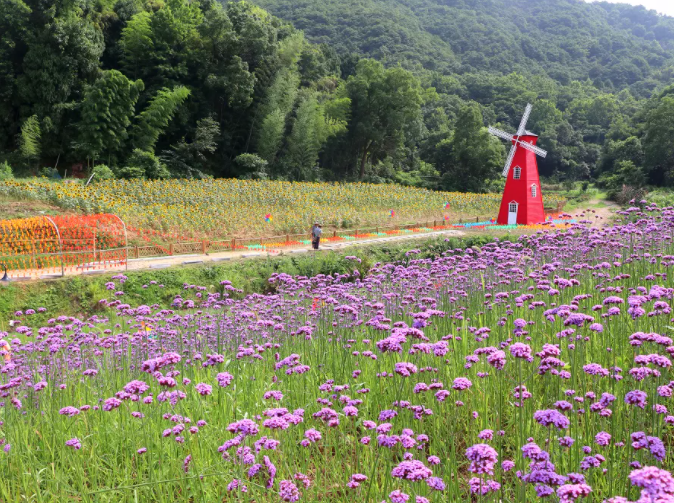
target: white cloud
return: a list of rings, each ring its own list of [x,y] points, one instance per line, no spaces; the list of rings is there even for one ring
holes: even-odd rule
[[[674,0],[602,0],[604,1],[608,1],[612,3],[627,3],[633,5],[642,5],[648,9],[652,9],[658,11],[659,13],[674,16]]]

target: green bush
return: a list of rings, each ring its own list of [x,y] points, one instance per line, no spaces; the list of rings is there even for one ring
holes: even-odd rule
[[[337,252],[327,250],[316,255],[310,254],[297,256],[287,255],[271,259],[238,260],[223,264],[209,263],[198,266],[174,267],[165,270],[129,271],[124,274],[129,278],[124,285],[125,298],[133,305],[157,303],[168,308],[175,296],[184,293],[184,283],[206,286],[213,290],[220,288],[217,283],[224,279],[231,281],[234,287],[242,290],[242,294],[274,292],[275,286],[268,281],[273,273],[310,276],[321,274],[351,274],[356,268],[362,277],[378,262],[397,262],[408,263],[412,259],[435,257],[449,250],[459,248],[481,246],[495,239],[490,234],[468,237],[437,237],[413,244],[421,252],[412,256],[406,255],[412,244],[395,242],[355,247]],[[48,309],[48,313],[35,315],[38,320],[43,315],[45,320],[55,312],[82,317],[87,317],[105,310],[97,301],[107,296],[104,284],[109,281],[110,275],[93,277],[83,276],[71,276],[55,281],[25,284],[13,283],[0,288],[0,319],[8,319],[15,311],[41,305]],[[144,288],[151,280],[165,286],[159,290]],[[360,257],[360,262],[345,259],[348,255]],[[506,235],[500,241],[517,239]]]
[[[118,177],[122,179],[130,179],[145,178],[145,171],[141,167],[133,166],[126,166],[128,167],[121,168],[118,173]]]
[[[134,178],[163,179],[170,177],[170,173],[166,166],[153,153],[139,149],[134,149],[127,161],[127,166],[121,169],[119,174],[121,178],[129,179]]]
[[[238,156],[234,159],[234,163],[242,173],[242,178],[263,179],[268,178],[267,170],[268,162],[255,154],[249,154],[245,153]]]
[[[564,190],[569,191],[574,190],[575,186],[575,184],[573,180],[567,179],[562,184]]]
[[[52,167],[42,167],[44,168],[40,168],[38,172],[38,176],[48,178],[53,178],[56,170]]]
[[[8,180],[14,178],[13,173],[11,167],[7,161],[3,161],[5,162],[0,163],[0,181]]]
[[[114,179],[115,176],[112,170],[106,165],[102,164],[95,166],[92,170],[92,174],[93,175],[92,183],[107,180]]]

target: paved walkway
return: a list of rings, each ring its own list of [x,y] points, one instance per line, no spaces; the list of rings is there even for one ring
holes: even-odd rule
[[[293,249],[262,251],[229,251],[220,253],[164,256],[153,258],[129,259],[128,266],[110,267],[103,269],[96,269],[96,264],[91,264],[92,269],[77,271],[66,271],[65,276],[80,275],[94,275],[135,270],[145,270],[162,269],[179,266],[213,263],[242,259],[270,257],[308,253],[313,251],[310,247]],[[331,250],[335,251],[351,247],[391,242],[403,242],[424,239],[441,236],[463,236],[465,232],[457,230],[444,230],[438,231],[373,238],[325,243],[321,246],[321,250],[326,251]],[[36,279],[54,279],[62,277],[60,273],[56,274],[43,274],[29,276],[30,271],[21,271],[18,276],[11,277],[11,281],[28,281]]]
[[[308,253],[314,251],[310,247],[283,250],[261,251],[243,251],[215,253],[204,255],[185,255],[144,259],[129,259],[128,270],[137,270],[166,268],[177,265],[188,265],[209,262],[219,262],[239,259],[267,257]],[[329,242],[321,245],[320,250],[339,250],[354,246],[392,242],[400,242],[442,236],[463,236],[464,232],[456,230],[437,231],[405,235],[390,236],[379,238],[372,238],[349,241]]]

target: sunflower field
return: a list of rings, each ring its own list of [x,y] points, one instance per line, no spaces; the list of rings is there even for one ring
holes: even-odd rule
[[[448,219],[457,220],[461,217],[496,215],[502,194],[481,194],[432,191],[395,185],[381,185],[361,183],[344,184],[222,179],[194,180],[111,180],[85,186],[80,183],[57,183],[41,178],[26,181],[13,180],[0,183],[0,195],[46,201],[65,209],[85,213],[114,213],[130,225],[139,229],[149,229],[187,239],[209,237],[268,235],[305,232],[315,220],[330,228],[350,228],[393,225],[427,219]],[[555,195],[544,197],[545,206],[556,206],[561,199]]]

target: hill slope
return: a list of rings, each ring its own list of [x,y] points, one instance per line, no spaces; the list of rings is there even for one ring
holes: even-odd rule
[[[303,30],[311,41],[331,44],[341,54],[354,53],[410,67],[420,65],[429,70],[463,73],[485,71],[506,74],[512,72],[546,74],[561,83],[591,78],[598,87],[622,88],[659,76],[659,72],[674,62],[674,18],[659,15],[642,7],[608,3],[588,4],[580,0],[410,0],[257,0],[258,4]]]

